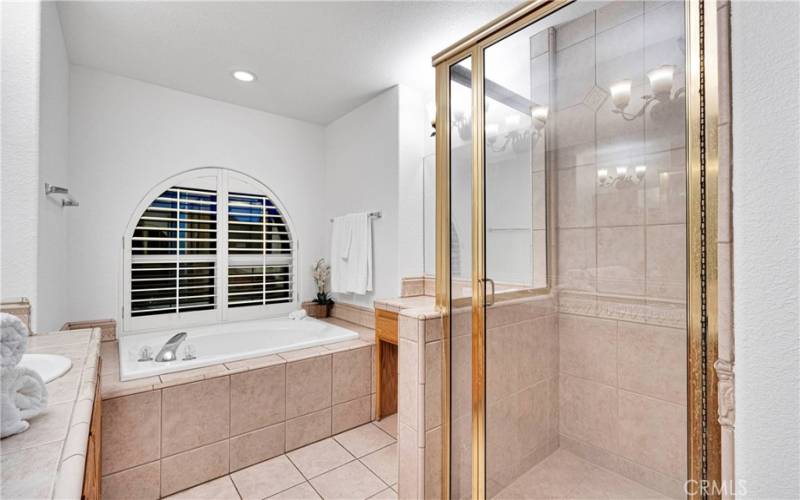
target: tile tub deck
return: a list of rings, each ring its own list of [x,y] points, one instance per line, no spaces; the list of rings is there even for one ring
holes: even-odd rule
[[[374,404],[373,330],[336,319],[327,321],[357,332],[359,339],[126,382],[119,382],[117,346],[112,342],[103,343],[104,362],[101,377],[101,392],[103,400],[103,489],[105,498],[115,498],[115,492],[139,498],[156,498],[168,495],[225,475],[372,421]]]

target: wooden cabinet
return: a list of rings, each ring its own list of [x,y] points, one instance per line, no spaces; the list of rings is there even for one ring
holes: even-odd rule
[[[98,376],[92,413],[86,456],[82,497],[83,500],[101,500],[101,442],[102,400],[100,390],[100,377],[101,367],[98,363]]]
[[[381,309],[375,309],[375,359],[376,381],[376,416],[377,420],[397,412],[398,355],[398,317],[397,313]]]

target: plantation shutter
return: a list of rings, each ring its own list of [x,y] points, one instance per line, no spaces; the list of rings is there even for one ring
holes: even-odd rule
[[[285,303],[292,302],[293,282],[293,245],[289,228],[286,221],[271,199],[263,195],[240,193],[228,193],[228,282],[227,299],[229,308]]]
[[[131,240],[131,313],[132,317],[214,309],[217,305],[215,300],[217,235],[217,191],[174,187],[165,191],[150,204],[138,222]]]

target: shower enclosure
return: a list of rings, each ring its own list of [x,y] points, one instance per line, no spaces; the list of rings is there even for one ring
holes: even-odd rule
[[[719,427],[716,421],[716,380],[712,365],[716,357],[716,73],[716,38],[713,2],[577,1],[528,3],[434,57],[437,79],[437,301],[445,317],[443,490],[448,498],[507,498],[678,497],[698,493],[691,485],[720,478]]]

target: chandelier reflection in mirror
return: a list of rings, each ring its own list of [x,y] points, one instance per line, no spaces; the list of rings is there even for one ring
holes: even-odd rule
[[[498,153],[506,150],[510,145],[513,152],[519,154],[527,150],[529,146],[535,144],[543,135],[544,128],[548,117],[548,106],[532,105],[530,108],[530,125],[524,127],[520,127],[521,119],[521,115],[511,115],[506,117],[505,124],[508,131],[505,135],[502,142],[498,142],[498,138],[500,134],[500,126],[496,123],[487,123],[485,129],[486,139],[492,151]]]
[[[647,73],[652,95],[646,95],[642,96],[644,103],[639,111],[633,113],[625,112],[631,100],[631,92],[632,84],[631,80],[622,80],[611,85],[609,89],[612,97],[612,101],[616,108],[612,112],[621,115],[625,120],[630,121],[642,116],[651,105],[650,116],[656,119],[676,108],[675,104],[685,101],[685,87],[681,87],[673,93],[675,67],[671,65],[663,65]]]

